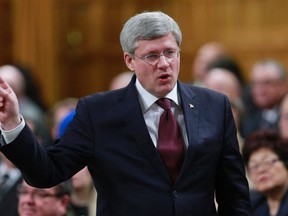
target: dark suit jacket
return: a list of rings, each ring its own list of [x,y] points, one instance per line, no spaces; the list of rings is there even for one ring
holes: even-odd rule
[[[3,199],[0,203],[0,215],[7,216],[18,216],[18,202],[17,189],[18,185],[22,182],[22,177],[20,177],[15,183],[6,193]]]
[[[250,204],[248,186],[245,176],[242,158],[239,152],[235,126],[227,97],[211,90],[195,87],[178,82],[178,87],[185,119],[189,144],[179,178],[173,186],[164,165],[149,135],[143,116],[139,102],[134,77],[128,87],[119,90],[95,94],[80,99],[76,109],[76,114],[60,141],[46,151],[38,145],[27,125],[14,142],[3,147],[1,151],[19,167],[27,181],[37,187],[49,187],[69,178],[85,166],[88,165],[98,193],[97,210],[97,216],[217,216],[216,209],[214,203],[214,192],[215,190],[218,203],[218,215],[224,216],[250,216]],[[193,104],[193,108],[188,104]]]
[[[258,192],[254,191],[251,194],[252,212],[253,214],[251,215],[256,216],[270,216],[269,208],[267,202],[266,197],[262,194]],[[277,215],[274,216],[288,216],[288,191],[286,191],[281,201],[281,202]]]

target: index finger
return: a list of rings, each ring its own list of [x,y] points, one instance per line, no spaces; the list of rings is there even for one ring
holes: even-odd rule
[[[11,88],[5,80],[0,76],[0,89],[2,93],[2,90],[7,90],[5,91],[9,94],[13,92]]]

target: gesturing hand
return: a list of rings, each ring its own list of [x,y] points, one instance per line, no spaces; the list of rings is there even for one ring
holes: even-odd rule
[[[20,124],[21,120],[19,116],[19,107],[17,98],[12,88],[8,85],[6,81],[4,81],[1,76],[0,79],[0,121],[2,129],[7,130],[8,130],[12,129],[16,127]]]

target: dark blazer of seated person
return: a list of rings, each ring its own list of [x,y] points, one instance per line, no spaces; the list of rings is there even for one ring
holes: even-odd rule
[[[253,216],[271,216],[269,212],[269,208],[267,204],[267,200],[265,196],[263,194],[256,191],[252,191],[251,194],[251,200],[252,206]],[[288,192],[287,190],[281,201],[280,207],[278,211],[277,215],[272,215],[275,216],[288,216]]]

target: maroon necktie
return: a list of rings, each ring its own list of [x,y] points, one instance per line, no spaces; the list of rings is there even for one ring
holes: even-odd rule
[[[183,139],[176,120],[171,110],[171,100],[166,98],[160,98],[156,103],[165,110],[164,111],[160,118],[158,133],[158,143],[157,147],[162,159],[164,162],[172,179],[173,183],[175,183],[181,168],[184,156],[184,148],[183,143],[184,145]]]

